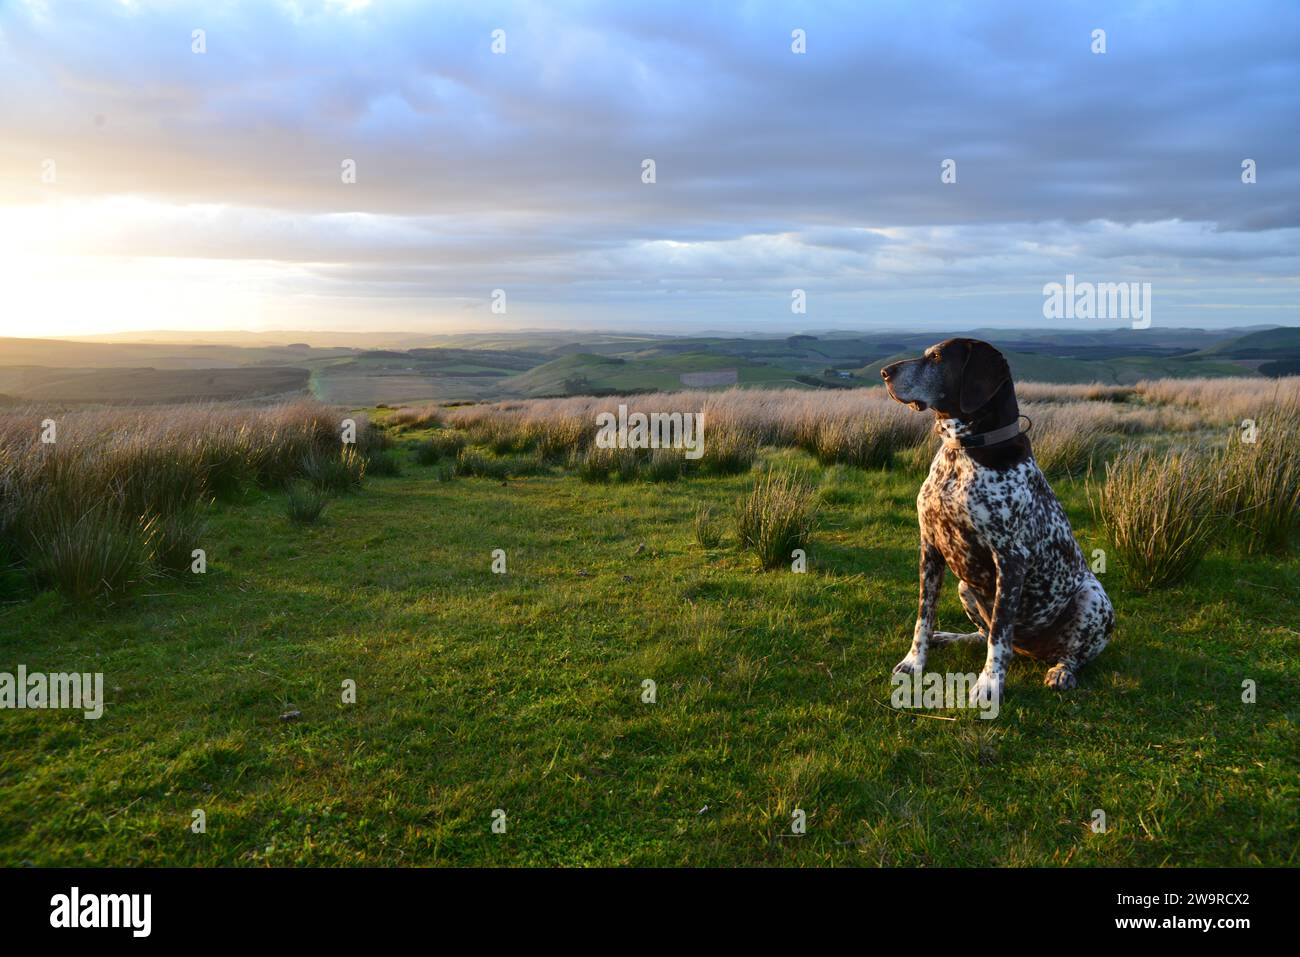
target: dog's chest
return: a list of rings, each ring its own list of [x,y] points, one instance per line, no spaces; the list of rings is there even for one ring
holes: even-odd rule
[[[1026,553],[1025,541],[1033,506],[1033,485],[1029,462],[1001,471],[981,467],[968,456],[954,451],[942,450],[937,454],[917,501],[919,518],[927,538],[935,544],[955,571],[973,562],[979,564],[991,553]]]

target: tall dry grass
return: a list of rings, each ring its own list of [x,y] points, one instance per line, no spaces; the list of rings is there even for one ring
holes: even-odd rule
[[[552,399],[514,400],[446,408],[432,407],[398,410],[390,421],[397,423],[437,423],[501,455],[535,450],[549,462],[582,462],[596,435],[596,416],[625,404],[630,412],[699,412],[705,415],[705,457],[727,459],[733,447],[801,446],[825,464],[847,464],[865,468],[924,466],[932,456],[931,418],[891,401],[879,387],[828,391],[737,389],[714,391],[692,390],[618,397],[578,396]],[[1017,388],[1024,412],[1034,420],[1032,439],[1039,464],[1056,475],[1076,474],[1102,462],[1118,447],[1120,438],[1158,432],[1193,432],[1226,422],[1221,404],[1211,396],[1243,386],[1246,395],[1233,406],[1263,412],[1300,381],[1243,379],[1142,382],[1134,386],[1019,383]],[[718,454],[709,451],[714,442],[722,447]]]
[[[922,441],[930,428],[929,420],[888,399],[879,388],[829,391],[733,389],[715,392],[689,391],[617,397],[578,396],[554,399],[515,400],[460,407],[398,410],[390,420],[400,424],[434,420],[467,436],[469,441],[503,455],[534,450],[549,461],[585,463],[596,473],[605,455],[583,456],[594,445],[597,415],[625,403],[629,413],[676,412],[704,414],[704,454],[698,469],[705,474],[732,474],[747,471],[761,446],[802,446],[826,462],[841,462],[869,467],[888,465],[893,455]]]
[[[1043,383],[1026,381],[1015,385],[1018,399],[1024,402],[1046,403],[1051,402],[1074,402],[1085,401],[1118,403],[1127,401],[1136,394],[1135,387],[1097,383],[1079,384]]]
[[[1148,448],[1129,448],[1114,462],[1106,466],[1104,483],[1089,482],[1088,497],[1093,514],[1111,546],[1110,560],[1135,589],[1142,591],[1177,583],[1190,575],[1217,537],[1222,527],[1216,507],[1219,491],[1213,480],[1210,455],[1172,451],[1161,453]]]
[[[751,491],[739,504],[736,519],[737,538],[741,546],[748,548],[754,553],[763,569],[770,570],[792,561],[794,550],[806,547],[816,519],[816,489],[795,471],[767,471],[756,480]]]
[[[352,487],[364,472],[364,458],[382,447],[382,437],[364,421],[358,421],[356,449],[342,445],[342,413],[317,403],[301,402],[274,407],[188,406],[139,410],[95,410],[53,415],[30,409],[0,413],[0,552],[10,556],[43,587],[57,587],[74,600],[121,593],[153,574],[184,571],[203,531],[202,507],[213,498],[237,498],[251,487],[278,488],[300,476]],[[54,442],[42,442],[45,419],[54,421]]]
[[[1237,425],[1244,419],[1258,419],[1270,409],[1300,402],[1300,375],[1275,379],[1238,377],[1144,380],[1134,386],[1136,394],[1148,403],[1183,407],[1198,410],[1209,424],[1218,425],[1230,424]]]
[[[1032,422],[1029,435],[1034,458],[1043,472],[1049,475],[1078,475],[1101,463],[1115,443],[1119,417],[1111,405],[1072,401],[1055,404],[1028,407],[1026,414]]]
[[[1220,491],[1219,506],[1230,522],[1230,528],[1249,554],[1286,552],[1300,521],[1300,406],[1300,401],[1292,400],[1267,411],[1255,422],[1253,430],[1234,430],[1220,457],[1214,463]]]
[[[1184,573],[1179,556],[1195,553],[1202,524],[1238,529],[1249,550],[1285,550],[1295,527],[1299,451],[1295,447],[1295,403],[1300,402],[1300,376],[1279,380],[1243,378],[1145,381],[1131,386],[1018,383],[1023,412],[1032,420],[1030,438],[1038,465],[1051,476],[1076,476],[1104,471],[1126,443],[1138,437],[1174,450],[1172,459],[1136,459],[1130,451],[1116,464],[1110,497],[1098,498],[1099,518],[1131,554],[1137,580],[1169,581]],[[796,446],[806,450],[826,466],[927,468],[937,449],[931,418],[893,402],[878,387],[830,391],[733,389],[603,397],[516,400],[439,409],[402,411],[402,421],[436,421],[467,441],[512,455],[528,449],[551,462],[564,462],[587,481],[646,479],[664,481],[692,473],[734,474],[750,470],[762,446]],[[631,412],[701,412],[705,415],[704,457],[697,463],[677,463],[669,453],[594,448],[597,414],[615,411],[621,403]],[[1225,423],[1239,424],[1243,418],[1261,422],[1261,445],[1236,447],[1220,457],[1190,454],[1195,450],[1212,451]],[[1188,481],[1176,483],[1167,472],[1152,479],[1153,496],[1144,502],[1134,463],[1153,468],[1162,463],[1178,470]],[[1166,509],[1195,509],[1181,517],[1190,524],[1181,532]],[[1154,529],[1173,530],[1168,547],[1152,542],[1150,533]],[[1206,504],[1205,489],[1213,490],[1213,502]]]

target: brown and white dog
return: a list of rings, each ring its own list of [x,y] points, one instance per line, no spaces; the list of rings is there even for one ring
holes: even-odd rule
[[[912,646],[893,671],[922,676],[930,646],[952,642],[987,643],[987,659],[971,696],[972,702],[1000,696],[1013,652],[1053,662],[1044,683],[1060,691],[1076,687],[1078,670],[1104,648],[1114,627],[1114,610],[1099,581],[1088,566],[1060,504],[1032,456],[1029,438],[1020,431],[1018,406],[1008,364],[1000,352],[984,341],[957,337],[928,348],[920,358],[893,363],[880,370],[890,396],[918,411],[933,410],[942,442],[917,499],[920,528],[920,599]],[[960,600],[977,631],[963,634],[934,630],[936,604],[946,566],[958,577]]]

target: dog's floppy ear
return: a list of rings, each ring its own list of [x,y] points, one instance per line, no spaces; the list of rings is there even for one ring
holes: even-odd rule
[[[986,342],[971,339],[967,358],[963,371],[960,389],[959,406],[962,413],[967,414],[975,411],[989,402],[1004,383],[1010,379],[1010,368],[1001,353]]]

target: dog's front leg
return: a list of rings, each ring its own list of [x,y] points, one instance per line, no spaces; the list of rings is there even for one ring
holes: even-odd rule
[[[946,566],[943,556],[935,545],[923,539],[921,543],[919,576],[920,584],[917,619],[914,628],[913,642],[907,656],[894,667],[893,672],[911,674],[918,677],[923,673],[935,618],[935,611]]]
[[[1012,553],[994,553],[993,558],[997,575],[996,590],[989,629],[988,647],[985,665],[970,693],[971,705],[999,701],[1004,685],[1007,667],[1014,654],[1012,644],[1015,624],[1027,567],[1027,556]]]

